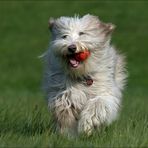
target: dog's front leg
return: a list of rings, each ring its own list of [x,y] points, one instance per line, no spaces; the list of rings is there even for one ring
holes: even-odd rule
[[[54,100],[53,106],[55,107],[52,107],[53,109],[54,116],[57,123],[57,129],[60,133],[68,136],[72,136],[76,134],[77,121],[76,117],[77,119],[77,114],[70,100],[69,99],[69,92],[65,92],[61,94]]]
[[[98,96],[93,99],[89,99],[86,104],[82,112],[81,111],[80,119],[78,125],[78,132],[81,133],[87,133],[85,134],[90,135],[92,132],[94,128],[98,128],[103,124],[108,124],[110,123],[116,118],[118,109],[119,108],[120,100],[115,97],[111,96]]]

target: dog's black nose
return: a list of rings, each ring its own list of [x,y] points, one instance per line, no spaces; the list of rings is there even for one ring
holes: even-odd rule
[[[73,44],[69,46],[68,47],[69,52],[74,53],[75,53],[76,49],[76,45]]]

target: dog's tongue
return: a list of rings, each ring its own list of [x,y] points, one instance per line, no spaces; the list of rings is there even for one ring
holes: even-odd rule
[[[85,50],[85,51],[77,53],[76,52],[73,56],[72,54],[72,58],[71,56],[69,60],[71,66],[74,68],[77,68],[78,67],[80,62],[82,62],[87,59],[90,55],[90,52],[87,50]]]
[[[71,58],[69,62],[70,62],[71,66],[74,68],[78,67],[79,63],[80,62],[75,59],[76,58]]]

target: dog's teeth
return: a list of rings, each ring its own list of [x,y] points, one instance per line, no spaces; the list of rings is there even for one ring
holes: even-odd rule
[[[82,46],[82,50],[85,50],[84,46]]]

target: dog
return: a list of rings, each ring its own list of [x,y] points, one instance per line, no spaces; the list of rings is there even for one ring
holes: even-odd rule
[[[49,48],[43,55],[45,63],[44,82],[44,88],[48,101],[48,105],[51,112],[53,116],[56,126],[57,131],[62,134],[70,136],[77,135],[83,133],[90,136],[95,129],[101,129],[102,125],[108,126],[113,121],[117,118],[120,110],[122,94],[123,89],[125,85],[127,74],[126,76],[125,60],[124,56],[116,51],[114,47],[110,43],[112,33],[115,27],[112,23],[105,23],[101,21],[98,17],[88,14],[81,17],[77,16],[71,17],[62,17],[55,19],[51,18],[49,21],[49,28],[51,32],[51,39],[50,43]]]

